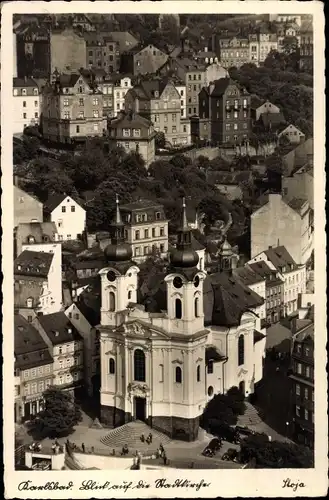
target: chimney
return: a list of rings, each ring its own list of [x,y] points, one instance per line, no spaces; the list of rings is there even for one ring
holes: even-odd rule
[[[268,249],[272,249],[272,246],[270,245],[269,244]]]

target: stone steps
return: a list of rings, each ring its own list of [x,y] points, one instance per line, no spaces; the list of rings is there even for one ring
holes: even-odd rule
[[[245,415],[240,415],[238,418],[238,425],[245,426],[257,425],[258,424],[262,422],[261,414],[251,403],[247,402],[246,403],[246,410],[244,414]]]
[[[139,421],[134,421],[114,429],[101,439],[101,442],[107,446],[114,448],[121,448],[127,443],[129,450],[138,450],[143,454],[145,453],[150,454],[155,453],[161,443],[164,445],[170,442],[170,438],[162,433],[151,428],[143,422]],[[145,438],[146,438],[151,431],[152,435],[152,442],[150,445],[141,442],[140,437],[143,433]]]

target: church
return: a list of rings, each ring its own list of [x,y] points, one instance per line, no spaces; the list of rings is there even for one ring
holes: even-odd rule
[[[144,421],[152,427],[176,439],[195,440],[198,434],[199,420],[208,401],[217,393],[225,393],[231,386],[238,386],[246,397],[253,393],[255,384],[262,378],[263,360],[265,353],[265,335],[261,332],[258,309],[263,303],[263,299],[235,279],[230,271],[207,275],[199,265],[199,257],[192,244],[192,232],[187,222],[185,200],[183,201],[181,222],[176,246],[170,253],[170,263],[166,273],[156,275],[156,285],[150,294],[141,294],[138,279],[139,268],[132,258],[131,246],[125,242],[125,229],[117,199],[115,218],[110,226],[111,242],[104,250],[107,265],[99,271],[101,282],[101,322],[98,328],[100,332],[101,386],[100,392],[101,422],[107,427],[116,427],[135,419]]]

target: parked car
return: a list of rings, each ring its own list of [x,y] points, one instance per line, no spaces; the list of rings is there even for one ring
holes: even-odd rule
[[[244,435],[247,436],[255,434],[255,431],[254,431],[250,429],[246,426],[236,426],[235,429],[240,435]]]
[[[222,443],[221,439],[217,438],[213,438],[208,444],[207,446],[202,453],[205,456],[214,456],[220,449],[222,445]]]
[[[215,435],[219,437],[219,438],[234,444],[239,444],[241,440],[238,431],[234,428],[231,427],[227,425],[222,425],[224,426],[217,427],[215,430]]]
[[[231,448],[229,449],[228,449],[226,453],[223,454],[222,459],[222,460],[229,461],[237,461],[238,457],[238,451],[235,449]]]

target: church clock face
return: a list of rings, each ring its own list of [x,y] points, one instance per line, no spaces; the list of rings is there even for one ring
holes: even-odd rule
[[[197,288],[199,286],[200,280],[198,276],[196,276],[194,282],[194,286]]]
[[[182,279],[179,277],[175,277],[173,281],[173,284],[176,289],[178,289],[182,287],[183,285]]]
[[[107,277],[108,281],[113,282],[116,280],[116,275],[114,271],[110,271],[107,273]]]

